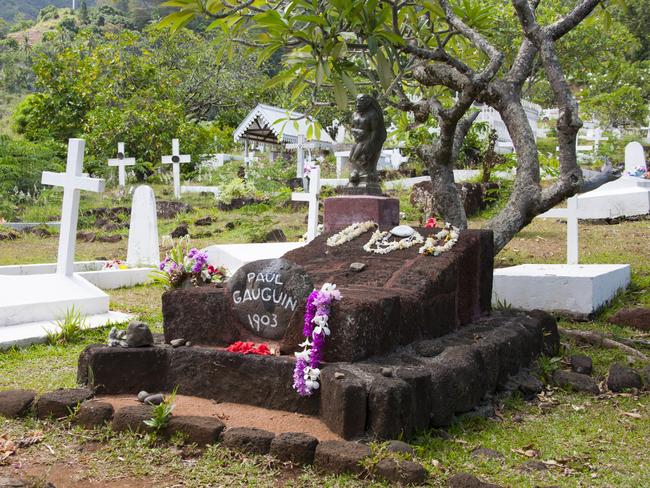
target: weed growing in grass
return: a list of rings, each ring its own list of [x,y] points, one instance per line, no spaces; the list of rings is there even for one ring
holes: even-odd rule
[[[81,340],[83,332],[86,328],[86,317],[78,310],[74,306],[67,311],[63,319],[56,322],[56,328],[51,331],[46,331],[46,343],[49,345],[63,345],[78,342]]]

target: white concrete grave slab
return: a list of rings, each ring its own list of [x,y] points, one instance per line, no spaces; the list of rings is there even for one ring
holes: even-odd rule
[[[181,155],[180,152],[179,139],[172,139],[172,155],[162,157],[162,164],[171,164],[172,168],[174,191],[174,196],[177,198],[181,198],[180,164],[189,163],[191,159],[190,155]]]
[[[108,166],[118,166],[118,179],[119,187],[124,188],[126,184],[126,166],[133,166],[136,162],[136,158],[125,158],[125,142],[118,142],[118,149],[117,158],[108,160]]]
[[[127,256],[127,263],[130,267],[147,266],[158,266],[160,262],[160,257],[157,216],[155,195],[151,187],[144,185],[140,185],[134,192],[132,202],[132,206],[130,223]]]
[[[613,299],[617,293],[628,288],[630,281],[630,266],[626,264],[601,264],[579,265],[579,245],[578,220],[581,213],[581,202],[577,196],[567,199],[567,208],[553,209],[538,218],[559,218],[567,220],[567,264],[527,264],[511,267],[495,269],[493,275],[493,306],[506,303],[515,308],[527,310],[539,309],[580,318],[589,318]]]
[[[579,318],[588,318],[601,309],[619,292],[626,289],[630,282],[630,266],[613,264],[590,265],[538,264],[524,264],[518,266],[494,269],[492,304],[505,303],[515,308],[527,310],[540,309],[550,312],[564,314]]]
[[[594,190],[578,196],[579,204],[579,217],[583,219],[601,219],[625,217],[629,217],[650,214],[650,180],[625,175]]]
[[[55,272],[51,274],[11,275],[0,275],[0,349],[16,345],[23,345],[44,340],[47,336],[42,323],[50,323],[62,319],[68,311],[74,309],[89,319],[89,323],[99,326],[104,325],[109,321],[122,321],[128,319],[128,315],[109,312],[109,299],[108,295],[80,276],[73,274],[75,266],[74,259],[80,195],[81,190],[100,192],[104,190],[104,180],[86,177],[82,173],[85,141],[81,139],[70,139],[68,147],[68,155],[65,173],[44,172],[41,179],[44,184],[60,186],[64,189],[58,257]]]
[[[310,171],[309,180],[309,192],[296,192],[292,193],[292,201],[305,201],[309,203],[308,218],[307,242],[311,242],[318,234],[319,199],[321,185],[320,180],[320,167],[315,167]]]
[[[239,268],[248,263],[256,260],[280,258],[289,251],[305,246],[306,242],[288,242],[286,243],[261,243],[239,244],[220,244],[210,246],[204,249],[208,255],[208,264],[215,266],[225,266],[230,276],[234,274]]]
[[[647,169],[643,147],[639,142],[634,141],[629,143],[625,147],[625,172],[634,172],[638,167],[642,167]]]

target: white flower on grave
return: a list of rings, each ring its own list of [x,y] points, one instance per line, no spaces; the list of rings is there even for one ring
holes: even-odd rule
[[[303,343],[299,344],[299,346],[305,348],[312,347],[312,344],[309,339],[310,338],[306,338],[306,339]]]
[[[331,283],[324,283],[322,286],[321,291],[328,294],[335,300],[339,300],[341,299],[341,295],[340,291],[336,289],[336,285]]]
[[[304,375],[305,379],[309,382],[310,381],[315,382],[317,383],[320,376],[320,369],[318,368],[312,368],[308,366],[306,366],[304,371]]]
[[[298,359],[302,359],[305,361],[309,361],[310,357],[310,351],[306,349],[302,350],[304,351],[299,352],[295,352],[294,354],[297,360]]]
[[[319,335],[324,333],[327,336],[329,336],[331,332],[328,326],[328,321],[329,317],[326,315],[316,315],[312,321],[316,326],[313,331],[313,336]]]

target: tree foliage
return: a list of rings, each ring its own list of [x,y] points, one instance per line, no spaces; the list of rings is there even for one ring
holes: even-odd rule
[[[602,1],[596,0],[532,2],[521,0],[487,2],[478,0],[318,0],[172,0],[164,4],[178,9],[160,22],[175,32],[199,16],[212,18],[209,28],[221,33],[224,51],[235,43],[258,49],[262,60],[282,52],[283,69],[268,82],[266,87],[285,87],[293,104],[306,101],[305,109],[313,113],[334,105],[344,110],[359,91],[376,91],[384,103],[406,114],[412,125],[426,124],[433,119],[439,128],[439,136],[422,143],[417,149],[417,155],[428,167],[434,188],[434,209],[454,225],[465,227],[468,223],[454,183],[453,166],[457,161],[465,138],[476,116],[471,107],[477,102],[486,103],[499,112],[511,135],[518,157],[517,180],[510,200],[502,212],[491,221],[497,251],[537,214],[553,206],[579,188],[583,177],[575,155],[576,135],[582,124],[578,116],[578,106],[559,56],[561,40],[585,20]],[[543,73],[562,115],[558,121],[560,176],[550,188],[541,189],[539,163],[534,135],[528,124],[521,98],[524,86],[536,72]]]

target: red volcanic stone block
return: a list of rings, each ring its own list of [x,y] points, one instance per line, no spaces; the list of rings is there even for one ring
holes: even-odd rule
[[[76,424],[88,429],[92,429],[101,426],[112,419],[114,412],[114,408],[110,403],[93,400],[83,402],[80,407],[74,419]]]
[[[0,391],[0,415],[8,418],[21,417],[28,413],[33,403],[36,396],[36,392],[32,390],[8,390],[4,391]]]
[[[282,461],[289,461],[298,464],[312,464],[316,447],[318,444],[318,439],[305,433],[299,433],[294,432],[290,433],[282,433],[278,435],[271,441],[270,454]]]
[[[271,432],[257,428],[241,427],[227,429],[223,434],[222,439],[224,445],[229,448],[240,451],[252,454],[267,454],[270,450],[272,441],[276,435]]]
[[[347,473],[358,474],[363,473],[364,469],[360,462],[371,455],[371,451],[369,447],[363,444],[353,442],[341,441],[325,441],[318,444],[316,448],[314,459],[314,464],[317,468],[330,473],[337,474]]]
[[[374,221],[381,226],[394,226],[399,225],[399,200],[395,198],[365,195],[358,195],[354,196],[341,196],[328,198],[324,200],[324,226],[326,234],[336,232],[356,222]]]
[[[51,392],[45,393],[38,398],[35,406],[37,417],[43,419],[50,417],[59,418],[66,417],[74,413],[78,405],[93,396],[93,392],[89,389],[85,388],[76,388],[74,389],[59,389]]]
[[[225,424],[218,419],[210,417],[198,416],[174,416],[169,421],[165,430],[166,435],[171,438],[177,433],[182,433],[185,437],[186,443],[193,443],[199,446],[204,446],[216,443],[225,427]]]
[[[121,432],[128,431],[145,433],[146,432],[152,432],[153,428],[145,424],[145,421],[152,419],[153,415],[153,410],[151,406],[147,405],[131,405],[120,408],[115,412],[112,423],[112,429],[116,432]]]

